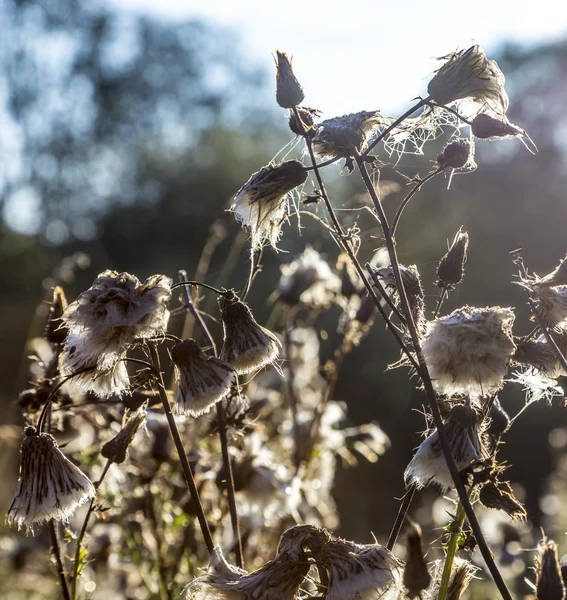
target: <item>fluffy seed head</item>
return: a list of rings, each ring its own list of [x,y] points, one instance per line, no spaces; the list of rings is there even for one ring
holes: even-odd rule
[[[448,105],[458,100],[467,98],[474,100],[476,104],[482,106],[498,115],[505,115],[509,102],[507,94],[504,88],[505,78],[495,60],[488,60],[484,52],[479,46],[475,45],[466,50],[453,53],[440,59],[446,61],[440,68],[428,85],[428,92],[435,102],[442,105]]]
[[[60,451],[54,438],[48,434],[39,434],[34,426],[25,429],[25,437],[21,446],[20,474],[16,491],[6,517],[8,524],[16,523],[19,529],[24,524],[28,532],[33,532],[33,527],[52,519],[59,519],[67,523],[78,507],[94,497],[95,490],[90,480],[72,463]]]
[[[303,90],[293,72],[291,60],[285,53],[276,50],[276,58],[275,60],[277,69],[276,76],[276,99],[278,104],[284,108],[290,109],[300,104],[304,99],[304,95]]]
[[[546,341],[530,339],[525,340],[523,339],[517,343],[517,348],[512,358],[517,363],[531,366],[545,374],[550,375],[555,375],[557,368],[557,357],[554,351]]]
[[[446,433],[454,460],[459,471],[468,467],[474,462],[482,460],[486,454],[476,412],[470,406],[459,405],[452,408],[444,424]],[[434,430],[422,443],[406,469],[404,477],[407,485],[415,482],[420,488],[435,482],[445,491],[453,486],[453,481],[443,454],[437,430]]]
[[[421,530],[418,525],[410,524],[410,529],[406,537],[407,554],[403,577],[403,583],[407,591],[407,597],[411,599],[421,596],[422,591],[428,588],[431,582],[431,576],[428,570],[423,551],[422,545]]]
[[[202,350],[195,340],[189,339],[176,344],[171,350],[171,354],[179,384],[174,410],[177,414],[188,415],[197,417],[206,412],[229,393],[235,372],[232,366],[225,361],[212,357],[206,357]]]
[[[317,133],[313,139],[314,152],[320,157],[343,158],[349,158],[354,156],[355,152],[361,152],[369,135],[383,119],[377,111],[364,111],[333,118],[321,122]]]
[[[317,251],[308,246],[299,257],[289,264],[281,266],[282,275],[278,287],[279,296],[282,301],[293,306],[300,303],[312,308],[325,308],[329,306],[341,289],[341,282],[338,276],[333,272],[328,264]]]
[[[306,181],[308,174],[301,162],[294,160],[290,160],[277,165],[268,165],[253,174],[237,193],[230,209],[234,214],[239,223],[250,231],[252,248],[256,249],[261,247],[264,242],[269,242],[276,251],[281,231],[281,226],[287,215],[289,193]]]
[[[233,367],[239,375],[253,372],[275,361],[278,356],[280,343],[274,334],[257,323],[247,305],[234,293],[230,292],[229,294],[219,297],[219,303],[222,319],[224,336],[220,359]]]
[[[566,590],[563,582],[558,557],[557,546],[554,541],[544,539],[541,544],[539,550],[539,554],[536,558],[536,594],[537,600],[563,600]]]
[[[135,435],[139,429],[145,427],[147,419],[147,413],[144,405],[133,414],[127,418],[120,431],[110,440],[103,445],[101,451],[102,456],[109,459],[114,463],[121,464],[126,460],[128,449]]]
[[[560,263],[552,272],[545,276],[537,279],[537,283],[540,287],[544,287],[557,286],[567,285],[567,256],[562,259]]]
[[[442,288],[451,289],[462,281],[467,254],[469,239],[468,233],[459,230],[456,235],[450,248],[441,260],[437,268],[437,274],[438,278],[437,285]]]
[[[542,286],[535,284],[530,286],[535,296],[538,312],[545,326],[549,329],[559,329],[567,324],[567,285],[555,286]]]
[[[453,312],[447,316],[428,323],[422,343],[422,349],[433,382],[438,391],[445,394],[466,393],[481,395],[494,392],[501,388],[508,367],[508,363],[516,348],[512,336],[512,327],[515,317],[512,308],[491,307],[482,309],[466,306]]]

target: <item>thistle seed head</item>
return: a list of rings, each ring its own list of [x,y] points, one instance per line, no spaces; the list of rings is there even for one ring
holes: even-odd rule
[[[480,46],[476,45],[466,50],[455,52],[440,59],[445,61],[428,85],[428,92],[435,102],[442,105],[448,105],[458,100],[469,98],[479,105],[491,111],[497,115],[505,115],[509,102],[508,96],[504,88],[505,78],[495,60],[488,60]]]
[[[455,141],[448,143],[441,154],[437,158],[438,164],[443,168],[447,168],[467,170],[473,170],[477,167],[474,161],[474,145],[466,139],[460,139]]]
[[[304,99],[304,95],[303,90],[293,72],[291,60],[285,53],[276,50],[276,58],[275,60],[277,69],[276,76],[276,99],[278,104],[283,108],[290,109],[300,104]]]
[[[475,395],[483,395],[496,392],[502,387],[508,364],[516,348],[512,335],[512,327],[515,316],[511,308],[494,307],[481,309],[465,306],[444,317],[428,323],[423,339],[422,350],[435,387],[439,392],[447,394],[468,393]]]
[[[280,237],[282,224],[286,217],[288,206],[288,194],[306,181],[308,174],[302,163],[296,160],[290,160],[277,165],[269,165],[252,175],[237,193],[230,209],[234,214],[239,223],[250,231],[251,243],[254,250],[260,248],[264,242],[269,242],[273,248],[277,251],[277,243]]]
[[[235,374],[234,368],[225,361],[212,357],[207,357],[195,340],[189,339],[176,344],[171,351],[171,355],[179,384],[174,409],[177,414],[188,415],[197,417],[207,412],[218,402],[229,394]]]
[[[94,497],[96,491],[90,480],[72,463],[60,451],[54,438],[50,434],[38,433],[35,427],[27,427],[20,451],[21,460],[19,477],[16,492],[7,513],[7,524],[17,523],[18,529],[25,525],[28,532],[32,532],[35,525],[41,524],[53,519],[59,519],[67,523],[78,507]]]
[[[528,517],[525,508],[515,497],[511,487],[508,482],[502,482],[488,481],[483,485],[479,495],[479,499],[482,504],[488,508],[502,510],[508,514],[513,519],[524,520]]]
[[[544,539],[540,545],[538,556],[536,558],[536,596],[537,600],[563,600],[566,592],[561,573],[561,569],[559,564],[557,546],[554,541]]]
[[[45,339],[53,345],[60,346],[64,344],[67,334],[67,330],[62,321],[62,317],[67,307],[67,301],[63,289],[56,285],[53,291],[53,297],[44,333]]]
[[[250,373],[274,362],[278,358],[280,342],[274,334],[259,325],[254,318],[249,308],[235,293],[232,292],[224,296],[219,297],[219,303],[222,319],[224,336],[220,359],[233,367],[239,375]]]
[[[309,136],[313,136],[317,128],[316,123],[321,114],[320,110],[308,107],[297,107],[303,125],[303,129],[298,122],[294,112],[290,110],[290,114],[288,123],[290,129],[294,134],[299,136],[303,135],[303,131],[304,129]]]
[[[406,538],[406,545],[407,549],[406,556],[406,562],[403,575],[403,583],[407,591],[406,596],[411,599],[421,596],[421,593],[428,588],[431,582],[431,577],[424,556],[422,545],[421,528],[417,525],[412,523]]]
[[[127,416],[120,431],[110,440],[103,445],[101,451],[102,456],[117,464],[122,464],[126,459],[129,447],[132,442],[135,435],[140,428],[145,428],[147,417],[147,412],[144,404],[132,415]]]
[[[567,256],[562,259],[560,263],[552,272],[545,276],[537,279],[537,285],[540,287],[545,287],[560,286],[567,285]]]
[[[558,361],[555,352],[546,341],[530,339],[520,339],[517,344],[516,350],[512,358],[517,363],[531,366],[545,374],[554,376],[556,374]]]
[[[437,286],[446,289],[452,289],[462,281],[464,273],[464,267],[467,257],[467,251],[469,240],[468,234],[459,230],[456,235],[451,246],[448,251],[441,260],[437,268],[437,275],[438,277]]]

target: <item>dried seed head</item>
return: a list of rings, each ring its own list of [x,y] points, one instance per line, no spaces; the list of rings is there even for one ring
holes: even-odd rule
[[[449,600],[459,600],[468,587],[473,577],[476,570],[476,567],[466,561],[460,561],[455,567],[452,572],[446,599]]]
[[[276,251],[281,231],[281,227],[287,213],[289,193],[306,181],[308,174],[302,163],[296,160],[290,160],[277,165],[269,165],[254,173],[236,194],[230,211],[234,213],[238,222],[250,231],[252,248],[256,249],[261,247],[264,242],[269,242]]]
[[[341,289],[341,282],[338,276],[333,272],[328,264],[317,251],[308,246],[299,257],[289,264],[281,266],[282,275],[279,283],[278,290],[280,299],[287,304],[294,306],[300,302],[308,307],[321,309],[329,307]]]
[[[406,545],[407,549],[406,556],[406,563],[403,576],[403,583],[407,591],[406,596],[411,599],[421,596],[422,591],[428,588],[431,582],[431,576],[427,567],[422,547],[421,528],[417,525],[412,523],[406,539]]]
[[[539,554],[536,558],[536,596],[537,600],[563,600],[566,590],[562,579],[557,550],[557,546],[554,541],[543,539],[539,549]]]
[[[135,435],[140,428],[144,428],[147,420],[147,414],[145,406],[141,406],[133,415],[129,415],[125,420],[121,429],[114,437],[103,445],[101,451],[102,456],[117,464],[122,464],[126,459],[129,447]]]
[[[505,116],[494,117],[488,114],[480,113],[472,120],[471,130],[473,135],[481,139],[498,140],[515,137],[520,139],[531,153],[537,153],[537,146],[525,131],[510,123]]]
[[[512,327],[515,317],[512,308],[491,307],[482,309],[465,306],[444,317],[428,323],[423,339],[422,350],[435,387],[443,394],[467,393],[481,395],[496,392],[503,384],[503,379],[507,372],[508,363],[515,350],[515,346],[512,335]]]
[[[490,110],[498,115],[505,115],[510,101],[504,88],[505,78],[495,60],[488,60],[482,49],[477,44],[467,50],[455,52],[439,60],[447,60],[440,68],[428,85],[428,92],[435,102],[442,105],[448,105],[458,100],[468,98],[474,100],[476,104]]]
[[[236,294],[231,292],[225,296],[219,297],[219,303],[223,324],[224,338],[220,358],[234,367],[239,375],[253,372],[275,361],[278,356],[280,343],[274,334],[257,323],[248,307]]]
[[[218,402],[230,392],[235,373],[234,368],[225,361],[212,357],[207,357],[195,340],[189,339],[176,344],[171,351],[171,355],[179,383],[174,410],[177,414],[188,415],[197,417],[207,412]]]
[[[303,130],[305,130],[309,135],[313,135],[316,130],[316,121],[320,116],[322,112],[317,109],[306,107],[297,107],[303,125],[302,129],[298,122],[294,112],[290,110],[290,114],[288,123],[291,131],[298,136],[303,135]]]
[[[163,275],[154,275],[141,284],[137,278],[127,273],[119,273],[107,270],[99,275],[91,287],[80,294],[76,301],[70,304],[61,318],[69,331],[61,359],[62,373],[67,376],[73,375],[82,370],[89,370],[73,380],[84,391],[91,391],[100,396],[119,394],[128,388],[128,374],[122,360],[129,349],[138,341],[160,335],[165,331],[169,317],[167,303],[171,296],[171,279]]]
[[[453,407],[444,423],[446,433],[455,463],[460,471],[468,467],[474,462],[480,461],[486,458],[486,451],[483,444],[478,415],[469,405],[458,405]],[[444,491],[453,487],[453,481],[443,454],[437,430],[434,430],[422,443],[406,469],[404,477],[407,485],[414,483],[421,487],[434,483],[438,484]]]
[[[524,507],[515,497],[511,487],[508,482],[499,482],[489,481],[483,485],[479,495],[479,499],[482,504],[488,508],[503,510],[513,519],[525,520],[528,517]]]
[[[385,599],[392,600],[398,597],[401,584],[401,563],[387,549],[376,544],[364,545],[341,539],[334,539],[323,546],[319,553],[314,553],[315,561],[328,571],[329,583],[326,600]]]
[[[67,307],[67,301],[63,289],[56,285],[53,291],[53,297],[49,312],[44,334],[45,339],[52,344],[57,345],[64,345],[67,334],[67,330],[62,321],[62,317]]]
[[[6,517],[8,524],[16,523],[20,529],[24,524],[28,532],[33,532],[34,525],[41,524],[51,519],[60,519],[67,522],[78,507],[94,497],[95,490],[90,480],[72,463],[60,451],[54,438],[48,434],[39,434],[34,426],[25,429],[25,437],[21,446],[21,458],[19,479],[16,491]]]
[[[545,276],[537,279],[537,285],[541,287],[562,286],[567,284],[567,255],[560,263],[552,272]]]
[[[517,344],[516,350],[512,358],[517,363],[528,365],[533,367],[545,374],[553,375],[556,374],[557,364],[557,357],[554,350],[544,341],[529,339],[520,339]]]
[[[487,429],[487,434],[494,438],[499,438],[503,433],[507,431],[510,426],[510,419],[507,413],[504,411],[498,398],[495,398],[489,413],[489,419]]]
[[[276,76],[276,99],[278,104],[284,108],[290,109],[300,104],[304,99],[304,95],[303,90],[293,72],[292,67],[291,60],[284,52],[276,51],[276,58],[275,60],[277,69]]]
[[[437,284],[439,288],[451,289],[462,281],[467,254],[467,250],[469,241],[468,233],[459,230],[456,235],[450,248],[441,260],[437,268],[437,273],[438,279]]]
[[[567,324],[567,285],[555,286],[556,287],[541,286],[536,283],[527,285],[533,292],[535,297],[538,313],[545,327],[549,329],[560,329]]]
[[[448,143],[441,154],[437,158],[438,164],[443,168],[448,168],[468,170],[473,170],[477,167],[474,161],[474,146],[468,140],[460,139],[453,142]]]
[[[361,152],[371,132],[381,123],[382,119],[378,111],[364,111],[333,118],[321,122],[313,141],[314,152],[321,157],[340,158],[349,158],[354,156],[356,152]]]

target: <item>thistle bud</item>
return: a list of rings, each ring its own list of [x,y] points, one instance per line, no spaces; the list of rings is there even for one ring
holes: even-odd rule
[[[487,107],[500,116],[506,112],[509,102],[507,94],[504,88],[505,79],[496,61],[487,59],[485,54],[479,46],[475,45],[467,50],[455,52],[440,59],[446,61],[440,68],[428,85],[428,92],[434,101],[442,105],[447,105],[461,99],[469,98],[473,100],[479,105]]]
[[[279,353],[280,342],[273,333],[259,325],[256,321],[247,305],[232,291],[223,296],[219,296],[219,303],[223,325],[224,338],[220,358],[231,365],[239,375],[253,372],[275,361]]]
[[[188,415],[197,417],[207,412],[218,402],[230,392],[235,373],[233,367],[225,362],[214,357],[206,357],[203,351],[195,340],[189,339],[176,344],[171,351],[171,355],[179,385],[174,410],[177,414]]]
[[[537,600],[563,600],[566,590],[563,582],[558,557],[557,546],[554,541],[544,539],[541,544],[539,550],[539,554],[536,558],[536,596]]]
[[[446,289],[451,289],[462,281],[464,270],[464,265],[466,261],[469,238],[467,232],[463,232],[459,230],[456,235],[450,248],[441,260],[437,268],[437,275],[438,277],[437,286]]]
[[[498,438],[507,431],[510,426],[511,421],[508,415],[502,407],[498,398],[495,398],[489,413],[489,420],[487,430],[488,435],[494,438]]]
[[[468,140],[460,139],[453,142],[448,143],[441,154],[437,158],[438,164],[443,168],[464,169],[462,168],[472,169],[476,167],[474,160],[474,147]]]
[[[406,596],[411,599],[421,597],[421,593],[428,588],[431,582],[431,576],[428,570],[422,547],[421,529],[418,525],[412,524],[409,533],[407,534],[406,543],[407,548],[406,563],[403,576],[403,583],[407,590]]]
[[[268,241],[275,250],[281,233],[281,227],[287,213],[288,203],[288,195],[297,187],[301,185],[306,181],[308,174],[302,163],[296,160],[290,160],[277,165],[269,165],[252,175],[237,193],[230,209],[234,214],[238,222],[250,231],[252,248],[256,249],[261,247],[264,241]]]
[[[295,134],[299,136],[303,135],[305,129],[306,133],[314,134],[316,127],[316,119],[321,115],[321,111],[308,107],[297,107],[303,125],[303,129],[298,122],[294,112],[290,110],[290,114],[288,123],[291,131]]]
[[[275,60],[277,69],[276,78],[276,99],[278,104],[283,108],[290,109],[300,104],[304,99],[304,95],[303,90],[293,72],[292,67],[291,60],[284,52],[276,51],[276,58]]]
[[[110,440],[103,445],[101,451],[102,456],[117,464],[121,464],[126,460],[128,449],[135,435],[140,428],[145,426],[147,419],[147,412],[143,405],[134,415],[127,418],[120,431]]]
[[[48,318],[45,329],[44,336],[47,341],[54,345],[64,345],[67,335],[67,330],[61,319],[67,307],[67,301],[63,289],[57,285],[53,291],[53,297],[49,312]]]
[[[59,449],[55,440],[50,434],[38,433],[35,427],[27,427],[21,447],[20,471],[17,489],[7,514],[7,524],[17,523],[19,529],[24,524],[28,531],[33,533],[33,526],[57,518],[67,523],[78,507],[94,497],[95,491],[93,484],[76,466],[67,459]]]
[[[479,499],[482,504],[488,508],[502,510],[508,514],[513,519],[524,520],[528,517],[525,508],[515,497],[511,487],[508,482],[500,482],[488,481],[483,485],[479,495]]]

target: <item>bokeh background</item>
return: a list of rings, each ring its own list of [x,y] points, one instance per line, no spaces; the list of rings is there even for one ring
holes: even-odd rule
[[[448,311],[462,304],[515,306],[518,313],[518,335],[530,330],[522,289],[512,284],[515,270],[508,252],[522,246],[528,268],[545,274],[567,253],[567,13],[555,12],[555,3],[479,2],[465,8],[432,3],[340,2],[218,2],[118,0],[105,2],[4,0],[0,5],[0,332],[0,398],[2,423],[21,423],[14,401],[27,382],[26,340],[41,328],[42,304],[55,280],[62,280],[71,299],[105,268],[130,271],[143,278],[158,271],[174,275],[182,267],[193,273],[213,223],[224,231],[224,239],[212,260],[208,278],[241,289],[247,277],[249,256],[244,243],[233,244],[239,230],[225,210],[236,189],[292,139],[284,112],[275,103],[272,53],[277,47],[293,55],[297,74],[306,92],[306,102],[331,116],[363,109],[398,115],[426,88],[436,57],[478,41],[496,59],[507,77],[511,121],[526,129],[540,150],[534,157],[516,140],[476,145],[477,172],[448,181],[437,178],[419,194],[406,213],[399,234],[399,259],[420,269],[431,309],[436,301],[435,266],[460,226],[469,232],[471,239],[465,281],[445,304]],[[403,488],[402,473],[420,439],[422,397],[403,371],[383,372],[398,353],[380,324],[346,361],[335,397],[347,402],[352,423],[377,420],[392,440],[392,449],[376,464],[339,471],[335,491],[341,517],[341,535],[368,542],[372,530],[382,542],[391,526]],[[550,484],[567,443],[567,411],[560,398],[551,406],[531,406],[514,424],[501,454],[511,463],[509,478],[520,485],[533,525],[551,527],[563,504]],[[310,242],[333,262],[338,250],[314,223],[302,223],[301,235],[295,223],[286,227],[281,253],[265,252],[263,270],[255,283],[251,303],[260,319],[271,314],[270,298],[280,276],[279,267]],[[403,198],[404,182],[398,170],[411,177],[428,172],[441,141],[425,148],[425,156],[405,155],[382,170],[381,180],[399,183],[385,201],[389,211]],[[342,177],[335,165],[325,172],[335,205],[350,208],[366,200],[357,176]],[[16,452],[1,453],[9,482],[0,493],[0,509],[6,509],[17,477]],[[501,400],[511,415],[523,408],[524,392],[515,386]],[[331,353],[338,315],[331,312],[320,317],[329,334],[322,351]],[[356,220],[370,240],[373,226],[358,213],[340,212],[346,225]],[[566,553],[562,529],[551,532]],[[436,492],[423,492],[424,507]]]

